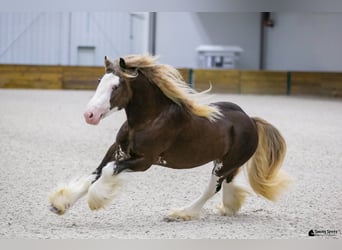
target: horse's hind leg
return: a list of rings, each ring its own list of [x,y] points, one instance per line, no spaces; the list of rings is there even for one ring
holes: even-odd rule
[[[227,216],[234,215],[239,211],[245,200],[245,199],[249,194],[249,192],[233,183],[233,178],[238,174],[239,170],[239,168],[237,168],[228,175],[222,185],[222,204],[216,207],[218,209],[218,213],[221,215]]]
[[[256,145],[256,141],[254,140],[249,141],[250,138],[244,138],[240,136],[239,132],[236,136],[235,141],[227,155],[222,159],[222,167],[216,171],[216,175],[224,177],[225,181],[222,185],[223,196],[222,197],[222,205],[218,209],[219,214],[224,215],[233,215],[237,213],[243,204],[245,199],[249,192],[238,186],[233,183],[233,180],[239,172],[240,167],[244,165],[249,159],[255,151]]]
[[[220,190],[223,179],[215,174],[215,169],[220,168],[220,164],[217,160],[216,162],[215,160],[214,165],[215,166],[208,185],[207,187],[201,195],[200,197],[199,197],[189,205],[182,208],[173,210],[167,218],[164,219],[167,221],[179,221],[181,220],[186,221],[198,218],[200,214],[200,212],[205,203],[212,197]]]

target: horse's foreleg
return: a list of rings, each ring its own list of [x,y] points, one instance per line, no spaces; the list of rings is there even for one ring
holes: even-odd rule
[[[102,171],[103,168],[110,162],[116,162],[121,161],[128,158],[129,157],[128,146],[128,137],[129,137],[127,121],[122,125],[117,135],[116,141],[107,151],[103,159],[100,164],[93,173],[97,175],[96,180],[100,178]]]
[[[75,180],[64,186],[59,187],[53,192],[49,196],[50,210],[55,213],[59,215],[63,215],[76,201],[86,194],[93,181],[96,179],[96,175],[92,174],[90,176]]]
[[[97,175],[96,180],[101,177],[102,169],[110,162],[115,161],[115,162],[120,160],[120,159],[124,157],[125,153],[122,150],[120,146],[116,141],[107,151],[103,159],[100,164],[93,173]]]
[[[149,168],[151,166],[151,162],[142,157],[133,157],[117,162],[111,162],[106,165],[102,170],[102,174],[98,180],[92,184],[88,191],[88,204],[91,210],[96,210],[102,208],[108,205],[116,195],[119,189],[123,182],[120,177],[122,172],[128,172],[143,171]]]
[[[73,204],[87,193],[90,186],[94,183],[100,178],[102,173],[102,169],[106,166],[108,162],[115,161],[119,160],[123,153],[120,147],[117,143],[114,143],[108,150],[99,166],[96,169],[90,176],[75,180],[66,185],[62,187],[62,186],[58,187],[53,193],[49,195],[49,201],[51,206],[50,210],[55,213],[61,215],[65,213]]]
[[[110,162],[102,169],[102,173],[98,179],[91,185],[88,191],[88,205],[91,210],[97,210],[105,207],[110,203],[117,193],[120,186],[121,186],[122,182],[118,175],[114,175],[114,170],[116,166],[114,162]]]

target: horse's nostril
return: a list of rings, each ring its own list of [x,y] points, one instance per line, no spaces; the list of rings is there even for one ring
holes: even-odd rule
[[[93,113],[91,112],[90,111],[89,118],[92,118],[93,117]]]

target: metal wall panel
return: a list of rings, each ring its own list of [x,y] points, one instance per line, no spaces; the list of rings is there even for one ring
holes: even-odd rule
[[[87,12],[71,12],[57,13],[35,12],[25,13],[21,12],[13,13],[8,13],[0,12],[0,63],[5,64],[39,64],[62,65],[78,65],[78,48],[81,46],[95,47],[95,56],[94,65],[102,65],[104,56],[106,55],[115,58],[123,55],[130,54],[131,49],[130,38],[130,13],[124,12],[105,12],[101,13]]]
[[[65,44],[67,28],[63,19],[65,18],[65,14],[61,13],[0,13],[0,63],[38,64],[65,64],[66,62],[62,51]]]
[[[128,21],[129,13],[93,13],[77,12],[72,14],[71,21],[71,52],[70,50],[71,59],[70,64],[73,65],[77,64],[77,55],[79,46],[84,46],[95,47],[95,58],[96,64],[102,65],[104,56],[106,55],[115,58],[121,55],[129,54],[129,41],[128,30],[129,26]]]

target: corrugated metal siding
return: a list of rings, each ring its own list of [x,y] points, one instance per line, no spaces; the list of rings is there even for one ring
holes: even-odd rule
[[[73,13],[71,24],[71,64],[77,64],[77,50],[78,46],[95,46],[95,61],[100,63],[102,66],[103,59],[105,55],[115,58],[121,55],[129,54],[129,29],[129,17],[127,13]]]
[[[7,63],[34,64],[65,64],[66,62],[62,55],[61,50],[62,46],[65,46],[66,28],[64,21],[63,23],[64,14],[60,13],[1,13],[0,16],[0,63]]]
[[[102,65],[103,59],[105,55],[115,58],[130,53],[130,24],[129,13],[108,12],[98,13],[79,12],[63,13],[47,13],[43,12],[39,13],[8,13],[0,12],[0,63],[23,64],[77,65],[77,56],[79,46],[95,46],[95,65]]]

